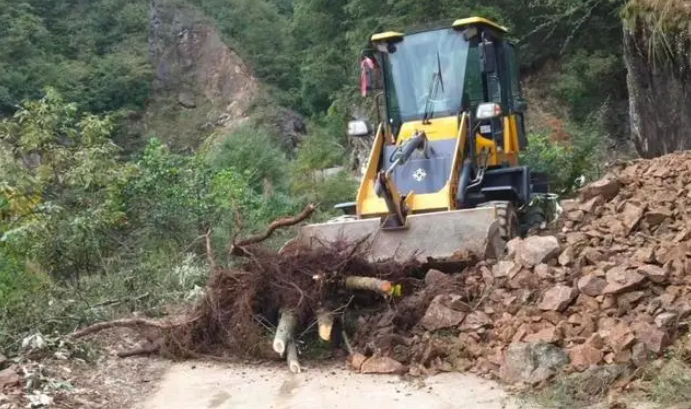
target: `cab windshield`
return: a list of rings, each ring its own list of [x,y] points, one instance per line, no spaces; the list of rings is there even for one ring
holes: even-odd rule
[[[408,35],[401,41],[388,48],[384,56],[387,104],[392,119],[404,122],[458,114],[461,108],[469,45],[462,34],[452,29],[442,29]]]

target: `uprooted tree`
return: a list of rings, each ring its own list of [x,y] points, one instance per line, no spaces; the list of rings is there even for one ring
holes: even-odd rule
[[[315,206],[309,205],[298,216],[277,220],[262,234],[230,242],[228,253],[240,257],[239,265],[232,269],[219,266],[213,256],[209,234],[205,240],[210,273],[204,297],[185,315],[162,321],[143,319],[123,319],[95,324],[75,332],[72,336],[79,338],[113,327],[126,327],[138,330],[147,340],[143,347],[118,353],[122,357],[154,353],[173,358],[203,358],[225,360],[240,356],[267,358],[286,357],[291,371],[300,371],[296,343],[307,335],[316,334],[324,341],[335,341],[352,355],[352,344],[365,348],[378,331],[358,330],[352,340],[346,335],[344,317],[349,309],[361,310],[384,305],[384,309],[375,307],[373,312],[394,311],[393,318],[403,327],[410,328],[419,321],[431,299],[428,294],[424,303],[399,301],[401,288],[412,294],[424,285],[423,281],[412,277],[419,267],[418,263],[371,263],[367,261],[367,247],[363,241],[352,243],[336,243],[319,249],[293,248],[280,254],[266,250],[259,245],[277,229],[297,224],[309,217]],[[387,307],[387,303],[398,303],[395,309]]]

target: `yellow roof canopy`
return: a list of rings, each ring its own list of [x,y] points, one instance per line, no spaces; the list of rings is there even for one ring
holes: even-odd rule
[[[455,21],[452,26],[455,28],[460,28],[473,25],[484,25],[498,30],[504,33],[508,32],[507,28],[482,17],[469,17],[471,18],[460,19]]]
[[[469,17],[471,18],[457,19],[452,25],[452,27],[458,29],[474,25],[490,27],[491,28],[497,30],[502,33],[507,33],[508,29],[507,28],[487,19],[480,17]],[[380,42],[399,41],[406,35],[404,33],[393,31],[381,32],[383,33],[374,34],[371,38],[371,42]]]

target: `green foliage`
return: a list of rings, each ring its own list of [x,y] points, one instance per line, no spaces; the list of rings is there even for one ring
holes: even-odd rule
[[[571,193],[576,179],[583,175],[587,180],[594,180],[601,176],[603,170],[606,144],[606,136],[601,133],[601,116],[591,116],[585,126],[579,126],[571,124],[565,129],[569,137],[569,141],[553,141],[547,132],[537,132],[529,135],[529,147],[522,155],[521,160],[534,171],[545,173],[550,179],[553,191],[567,194]]]
[[[353,201],[357,192],[357,183],[345,170],[338,171],[334,174],[327,174],[326,169],[334,168],[345,165],[346,151],[340,142],[343,126],[342,121],[330,115],[324,123],[315,123],[310,134],[303,140],[296,160],[291,163],[291,193],[305,200],[321,204],[323,209],[328,211],[330,207],[341,202]]]
[[[590,54],[585,51],[580,50],[564,60],[562,72],[558,74],[557,79],[551,86],[553,93],[570,107],[572,118],[580,123],[586,121],[591,112],[612,96],[613,89],[612,85],[617,84],[619,89],[625,89],[626,87],[622,61],[620,56],[598,52]]]
[[[51,88],[43,99],[25,103],[13,118],[0,122],[0,141],[12,146],[12,155],[5,155],[0,170],[4,200],[8,205],[0,227],[3,232],[2,241],[13,253],[29,253],[46,269],[58,275],[69,275],[75,271],[94,269],[104,255],[108,239],[101,233],[123,224],[124,215],[121,191],[131,170],[118,161],[119,148],[109,139],[112,124],[109,118],[85,114],[79,116],[75,105],[67,103]],[[28,202],[20,212],[13,213],[11,205],[21,200]],[[26,161],[35,163],[26,167]]]
[[[67,99],[80,102],[80,106],[94,113],[124,109],[142,109],[148,96],[148,85],[151,79],[152,70],[148,63],[146,35],[148,29],[147,4],[120,0],[111,0],[60,2],[39,2],[34,0],[14,1],[0,0],[0,112],[12,112],[23,99],[38,97],[44,87],[49,86],[59,90]]]
[[[256,192],[261,192],[265,184],[275,187],[280,187],[284,184],[287,167],[287,161],[276,140],[266,129],[250,124],[241,127],[227,134],[219,136],[214,145],[208,148],[207,161],[213,170],[235,169],[241,170],[247,178],[249,184]]]

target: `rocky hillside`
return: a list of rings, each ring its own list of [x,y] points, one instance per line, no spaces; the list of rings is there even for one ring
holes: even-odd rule
[[[149,15],[149,54],[156,74],[153,87],[153,91],[156,98],[176,99],[178,105],[177,110],[191,110],[200,109],[206,118],[206,122],[200,125],[205,128],[220,126],[231,128],[241,123],[247,119],[250,106],[257,95],[259,85],[251,70],[238,54],[225,45],[213,23],[193,8],[178,2],[164,1],[151,1]]]
[[[688,22],[691,15],[691,3],[683,1],[669,0],[630,0],[625,9],[624,30],[625,58],[628,74],[628,85],[630,105],[630,120],[633,139],[640,154],[644,157],[653,157],[691,147],[691,96],[688,83],[691,77],[689,50],[691,46],[691,27]]]

